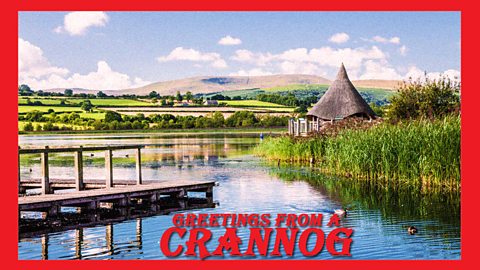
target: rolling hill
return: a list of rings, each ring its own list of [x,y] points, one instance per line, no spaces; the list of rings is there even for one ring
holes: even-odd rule
[[[281,86],[296,85],[329,85],[331,81],[323,77],[311,75],[271,75],[267,76],[215,76],[195,77],[169,81],[156,82],[142,87],[119,90],[102,90],[105,94],[113,95],[134,94],[141,95],[145,95],[154,90],[161,95],[175,95],[177,91],[184,93],[190,90],[193,94],[202,93],[206,94],[232,90],[263,88],[272,88]],[[393,89],[400,81],[381,80],[360,80],[352,82],[356,87]],[[77,88],[73,88],[74,93],[96,93],[100,90],[90,90]],[[64,88],[43,90],[50,92],[63,92]]]

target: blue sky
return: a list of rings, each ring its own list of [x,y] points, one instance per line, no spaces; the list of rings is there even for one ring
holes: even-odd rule
[[[460,68],[460,12],[92,12],[20,12],[19,17],[19,83],[27,83],[37,90],[58,87],[77,87],[97,89],[120,89],[139,86],[152,82],[207,75],[258,75],[303,73],[333,78],[340,62],[344,62],[352,79],[401,79],[417,76],[425,71],[435,76],[441,73],[458,77]]]

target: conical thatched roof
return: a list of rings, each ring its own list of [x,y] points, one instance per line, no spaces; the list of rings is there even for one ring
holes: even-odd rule
[[[321,98],[307,114],[308,115],[317,117],[326,120],[335,120],[333,119],[343,118],[357,114],[364,115],[371,118],[375,118],[375,114],[353,85],[349,79],[343,63],[342,64],[335,80],[330,86],[326,92]]]

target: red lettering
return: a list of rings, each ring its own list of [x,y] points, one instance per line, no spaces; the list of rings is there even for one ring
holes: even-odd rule
[[[238,237],[236,231],[238,230],[235,228],[227,228],[225,233],[224,236],[220,237],[218,241],[219,241],[219,244],[216,249],[212,254],[213,255],[218,256],[222,256],[224,255],[223,250],[230,250],[230,255],[235,256],[241,256],[240,250],[239,249],[239,245],[243,241]]]
[[[265,256],[267,255],[270,239],[270,237],[272,230],[271,228],[264,228],[265,234],[264,238],[262,238],[262,234],[261,233],[262,229],[260,228],[251,228],[250,231],[250,236],[248,246],[246,251],[243,255],[251,256],[255,256],[254,250],[254,243],[257,247],[258,251],[261,256]]]
[[[169,247],[169,243],[172,235],[173,233],[177,233],[180,237],[181,238],[185,235],[186,231],[186,229],[182,228],[172,227],[168,229],[163,233],[160,243],[160,247],[165,256],[170,257],[174,257],[178,256],[182,253],[183,249],[183,246],[179,245],[176,250],[172,252]]]
[[[350,238],[353,232],[353,229],[347,228],[336,228],[330,232],[327,238],[326,245],[327,245],[327,249],[330,253],[331,255],[336,256],[351,256],[350,252],[352,241]],[[342,249],[340,252],[336,251],[335,247],[335,243],[341,243],[342,245]],[[340,238],[339,235],[341,233],[345,234],[347,238]]]
[[[199,257],[202,259],[206,257],[210,256],[210,254],[207,249],[205,245],[210,239],[212,234],[209,229],[201,228],[190,229],[190,235],[189,239],[186,243],[187,247],[187,251],[185,253],[186,256],[195,256],[197,255],[195,249],[198,245],[199,254]],[[197,237],[199,237],[199,233],[201,233],[203,237],[199,238]]]
[[[281,256],[280,249],[280,244],[283,244],[286,255],[291,256],[293,256],[294,246],[298,230],[297,228],[292,228],[290,229],[291,233],[290,239],[288,236],[287,232],[288,228],[277,228],[277,232],[275,241],[274,248],[270,255],[275,256]]]
[[[327,225],[328,227],[332,227],[332,225],[335,225],[336,227],[340,226],[340,219],[338,215],[337,214],[333,214],[330,219],[330,220]]]
[[[303,255],[308,257],[315,256],[321,252],[323,248],[325,240],[324,241],[325,235],[321,229],[315,228],[309,228],[304,231],[301,235],[299,239],[299,248],[301,252]],[[309,236],[313,233],[317,234],[316,235],[316,242],[315,246],[312,251],[308,251],[307,245],[308,243]]]

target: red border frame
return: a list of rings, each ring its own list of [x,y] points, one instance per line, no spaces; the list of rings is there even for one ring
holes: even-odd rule
[[[475,177],[475,155],[478,148],[474,146],[475,136],[474,100],[480,97],[478,89],[474,88],[475,67],[479,59],[474,50],[475,39],[477,35],[476,27],[478,12],[474,3],[470,3],[466,0],[335,0],[318,1],[300,0],[279,2],[272,0],[239,0],[235,1],[207,0],[200,1],[190,0],[169,0],[165,1],[145,0],[36,0],[15,0],[15,3],[9,3],[1,11],[4,22],[4,42],[0,45],[6,61],[2,68],[7,88],[4,92],[4,112],[9,112],[3,119],[6,128],[2,134],[2,147],[4,151],[0,157],[4,171],[4,189],[8,191],[2,194],[4,219],[0,224],[3,234],[4,243],[1,247],[1,254],[7,268],[36,269],[44,268],[59,269],[82,269],[86,267],[101,267],[105,269],[115,269],[139,267],[152,269],[160,267],[189,268],[205,267],[222,269],[267,268],[319,267],[323,268],[334,267],[342,267],[360,269],[463,269],[472,268],[475,264],[475,245],[476,232],[473,222],[475,218],[475,190],[479,188],[479,182]],[[176,11],[283,11],[291,10],[300,11],[461,11],[462,77],[462,145],[461,164],[462,174],[461,223],[462,249],[461,260],[423,260],[419,261],[403,260],[373,260],[303,261],[299,260],[261,261],[244,260],[226,261],[201,260],[181,261],[81,261],[77,262],[55,261],[18,261],[18,238],[16,181],[17,175],[17,161],[16,157],[18,140],[17,127],[17,92],[9,90],[17,88],[18,22],[18,11],[69,11],[71,10],[138,11],[151,11],[155,10]]]

